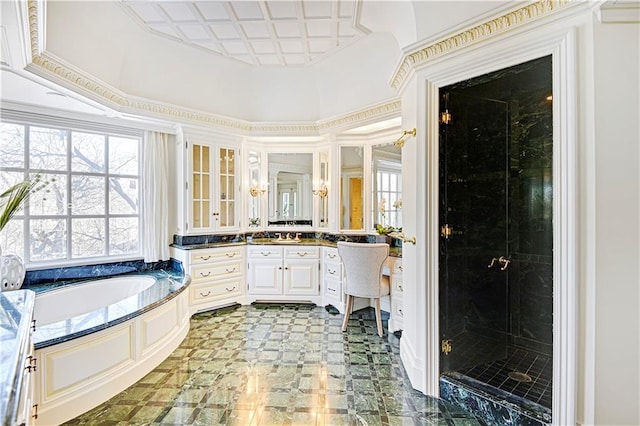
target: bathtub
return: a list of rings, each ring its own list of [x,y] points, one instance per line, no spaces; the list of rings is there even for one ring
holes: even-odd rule
[[[64,287],[38,294],[35,299],[34,318],[38,327],[64,320],[68,320],[117,303],[136,295],[149,288],[156,283],[156,279],[150,276],[134,275],[135,276],[120,277],[101,279]]]
[[[190,277],[171,272],[154,271],[147,274],[122,276],[79,283],[45,291],[37,289],[34,311],[36,327],[33,337],[37,364],[34,399],[38,406],[38,424],[61,424],[104,402],[138,381],[168,357],[188,334],[189,326],[188,288]]]

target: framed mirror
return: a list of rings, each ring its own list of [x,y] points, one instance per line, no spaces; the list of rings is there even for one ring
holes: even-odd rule
[[[364,163],[363,155],[364,148],[361,146],[342,146],[340,149],[340,229],[349,230],[364,230],[364,183],[363,179],[364,175],[363,169]]]
[[[313,195],[312,188],[313,164],[313,153],[268,153],[269,190],[268,213],[268,226],[312,226]]]
[[[402,166],[401,147],[391,144],[373,146],[372,151],[372,213],[372,222],[375,230],[378,226],[388,229],[391,228],[397,230],[402,228]]]
[[[261,214],[260,210],[261,202],[261,197],[266,191],[262,186],[260,173],[261,169],[261,158],[260,153],[253,151],[249,151],[248,156],[248,167],[249,189],[249,204],[248,208],[249,212],[249,227],[261,227]]]

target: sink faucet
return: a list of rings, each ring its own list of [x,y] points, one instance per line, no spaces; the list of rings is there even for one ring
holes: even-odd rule
[[[290,233],[287,233],[286,236],[286,240],[291,240],[291,236]]]
[[[280,233],[276,233],[274,234],[278,236],[278,240],[282,240],[282,234]]]
[[[300,241],[300,239],[301,233],[297,232],[299,233],[296,233],[295,240],[296,241]]]

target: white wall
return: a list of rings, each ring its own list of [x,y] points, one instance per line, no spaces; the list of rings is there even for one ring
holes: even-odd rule
[[[595,322],[595,424],[640,425],[640,200],[640,51],[638,43],[640,39],[640,24],[604,24],[596,22],[594,26],[595,138],[595,241],[587,242],[595,245]]]

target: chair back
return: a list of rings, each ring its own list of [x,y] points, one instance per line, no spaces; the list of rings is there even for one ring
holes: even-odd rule
[[[384,263],[389,253],[389,245],[385,243],[373,243],[375,244],[363,243],[339,242],[337,244],[338,251],[345,269],[345,293],[356,297],[375,298],[388,294],[388,286],[385,294],[381,294],[383,290],[381,284],[382,272]]]

